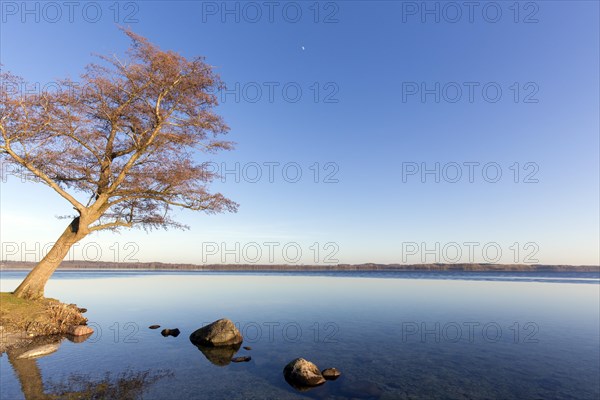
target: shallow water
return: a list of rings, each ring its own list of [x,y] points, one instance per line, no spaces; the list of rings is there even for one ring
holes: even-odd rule
[[[600,395],[600,282],[598,274],[540,273],[379,272],[272,273],[140,272],[57,272],[47,286],[46,295],[90,309],[86,315],[97,332],[81,344],[63,340],[58,351],[28,364],[27,370],[41,373],[42,384],[33,390],[56,393],[61,390],[73,392],[100,387],[104,378],[120,390],[127,390],[146,399],[180,398],[217,399],[407,399],[424,398],[487,399],[491,398],[598,399]],[[236,355],[251,355],[251,362],[221,366],[214,365],[189,340],[189,334],[204,324],[226,316],[238,324],[251,350],[240,349]],[[283,366],[298,356],[314,361],[320,368],[335,367],[342,371],[342,378],[302,393],[288,385],[282,375]],[[18,375],[24,372],[4,355],[0,359],[1,399],[24,398]],[[13,290],[25,274],[21,272],[1,272],[1,291]],[[159,330],[147,329],[153,324],[182,330],[179,337],[162,337]]]

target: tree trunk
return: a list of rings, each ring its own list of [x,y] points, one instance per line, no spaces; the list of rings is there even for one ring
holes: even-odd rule
[[[80,228],[80,218],[77,216],[65,230],[48,253],[31,271],[15,291],[14,294],[18,297],[28,299],[36,299],[44,297],[44,289],[48,280],[56,269],[61,263],[73,245],[87,235],[87,232]]]

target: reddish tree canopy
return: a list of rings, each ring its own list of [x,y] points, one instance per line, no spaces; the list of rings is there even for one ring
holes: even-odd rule
[[[11,90],[22,86],[24,80],[9,73],[2,73],[3,88],[0,100],[0,156],[6,162],[18,164],[20,171],[34,175],[69,201],[81,215],[92,211],[98,215],[97,222],[89,227],[91,231],[126,226],[161,227],[182,225],[170,218],[169,211],[173,206],[208,212],[235,211],[238,205],[219,194],[210,194],[206,185],[216,177],[202,164],[194,161],[194,149],[209,152],[232,148],[232,143],[217,138],[229,129],[213,110],[217,103],[215,92],[223,86],[220,80],[203,58],[188,59],[172,51],[163,51],[141,36],[125,30],[133,44],[124,61],[114,57],[101,56],[102,63],[89,65],[78,83],[68,80],[61,81],[59,86],[70,89],[24,96],[20,90]],[[82,192],[87,198],[87,203],[78,201]]]
[[[211,213],[237,210],[237,204],[218,193],[209,193],[208,184],[216,177],[206,163],[199,163],[194,158],[201,152],[209,153],[233,148],[231,142],[219,138],[229,130],[221,118],[214,111],[217,101],[215,94],[224,85],[203,58],[188,59],[175,52],[161,50],[146,39],[128,30],[123,30],[133,43],[123,61],[115,56],[101,56],[98,63],[88,65],[79,83],[68,80],[59,81],[60,87],[71,89],[24,95],[19,89],[25,83],[22,79],[7,72],[1,72],[2,88],[0,95],[0,158],[3,162],[16,164],[22,174],[32,174],[63,197],[76,209],[78,214],[53,248],[28,277],[40,269],[47,271],[38,277],[45,282],[60,263],[71,245],[93,231],[137,226],[147,229],[162,227],[186,227],[170,217],[170,211],[175,207]],[[22,297],[39,297],[40,289],[36,287]]]

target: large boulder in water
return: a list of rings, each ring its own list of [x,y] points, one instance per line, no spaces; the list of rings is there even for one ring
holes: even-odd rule
[[[190,336],[190,341],[198,346],[211,346],[215,347],[222,346],[229,346],[241,344],[243,341],[243,337],[233,322],[228,319],[220,319],[193,332]]]
[[[325,383],[325,379],[316,365],[302,358],[297,358],[285,366],[283,373],[287,382],[294,387],[300,390],[317,386]]]

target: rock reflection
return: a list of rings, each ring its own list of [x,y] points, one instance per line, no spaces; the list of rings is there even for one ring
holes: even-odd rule
[[[230,364],[233,357],[240,350],[241,344],[227,346],[211,347],[207,346],[195,345],[202,353],[206,358],[209,361],[213,364],[219,366],[225,366]]]
[[[321,386],[322,385],[312,386],[303,385],[286,376],[284,376],[285,380],[291,387],[300,392],[306,392]]]
[[[90,334],[75,336],[71,335],[67,335],[66,338],[71,342],[76,343],[80,343],[84,342],[94,334],[92,333],[88,333]]]

